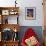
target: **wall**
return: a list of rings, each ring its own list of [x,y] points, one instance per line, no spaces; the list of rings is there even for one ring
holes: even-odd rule
[[[19,36],[20,34],[20,40],[21,40],[23,33],[24,32],[25,32],[28,27],[27,26],[34,26],[31,28],[35,29],[35,31],[37,34],[40,40],[41,43],[43,40],[43,36],[42,32],[43,34],[42,26],[44,26],[43,19],[44,21],[43,10],[42,2],[44,1],[41,0],[17,0],[17,4],[18,2],[17,7],[18,5],[20,9],[19,12],[19,16],[20,14],[19,18],[19,22],[20,26],[25,26],[27,27],[21,27],[21,30]],[[25,20],[25,7],[35,7],[36,9],[36,19],[34,20]],[[16,0],[0,0],[0,6],[2,7],[6,6],[4,7],[8,7],[13,6],[11,7],[15,6],[15,5],[14,1]],[[15,21],[11,21],[11,18],[13,17],[9,17],[9,24],[10,22],[10,21],[15,23]],[[14,19],[12,20],[15,20],[15,16]]]
[[[43,13],[42,8],[43,8],[42,4],[42,0],[37,0],[39,1],[35,0],[29,0],[31,1],[25,0],[24,1],[22,0],[18,2],[22,3],[21,4],[21,8],[19,9],[21,9],[20,13],[21,17],[20,15],[21,20],[19,19],[22,26],[24,25],[25,26],[42,26],[43,24]],[[25,20],[25,7],[36,7],[36,20]]]
[[[43,9],[42,2],[44,1],[40,0],[36,1],[38,0],[17,0],[17,2],[18,4],[16,5],[20,7],[19,16],[20,14],[19,19],[19,24],[22,26],[43,26],[44,22],[43,24]],[[25,7],[35,7],[36,9],[36,19],[34,20],[25,20]],[[6,0],[0,0],[0,6],[2,7],[6,6],[5,7],[9,6],[7,7],[11,6],[15,6],[15,5],[14,1],[16,0],[8,0],[10,1]],[[20,20],[20,18],[21,18],[21,19]],[[9,20],[10,20],[10,19],[9,18]]]

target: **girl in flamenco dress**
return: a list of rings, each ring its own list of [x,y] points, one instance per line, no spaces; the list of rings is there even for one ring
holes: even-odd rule
[[[36,34],[32,28],[31,28],[27,29],[27,31],[25,33],[24,37],[22,39],[21,46],[41,46],[41,45],[38,39],[37,40],[37,35]]]

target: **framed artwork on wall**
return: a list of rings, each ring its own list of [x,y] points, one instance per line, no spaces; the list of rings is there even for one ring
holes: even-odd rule
[[[35,20],[36,18],[36,8],[34,7],[26,7],[25,10],[25,16],[26,20]]]
[[[2,10],[2,15],[9,15],[9,10]]]

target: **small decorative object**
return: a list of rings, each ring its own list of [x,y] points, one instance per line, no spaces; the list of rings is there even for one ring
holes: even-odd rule
[[[2,36],[2,40],[7,41],[12,39],[12,30],[9,28],[5,28],[2,33],[3,33]]]
[[[2,10],[2,15],[9,15],[9,10]]]
[[[14,36],[13,37],[14,41],[17,40],[18,40],[18,33],[16,28],[14,27],[16,29],[12,30],[14,31]]]
[[[27,20],[32,20],[33,18],[33,21],[36,17],[36,8],[34,7],[26,7],[25,9],[26,13],[25,16]]]
[[[15,0],[15,8],[17,3],[16,1],[18,0]]]
[[[10,10],[10,15],[14,15],[14,10]]]
[[[8,19],[9,18],[5,19],[5,24],[8,24]]]
[[[17,32],[17,29],[15,27],[14,32]]]
[[[17,13],[18,12],[14,10],[10,10],[10,13],[8,14],[12,15],[16,15]]]

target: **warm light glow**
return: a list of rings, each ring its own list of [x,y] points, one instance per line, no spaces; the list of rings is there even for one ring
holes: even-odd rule
[[[15,32],[17,32],[17,29],[14,29]]]

